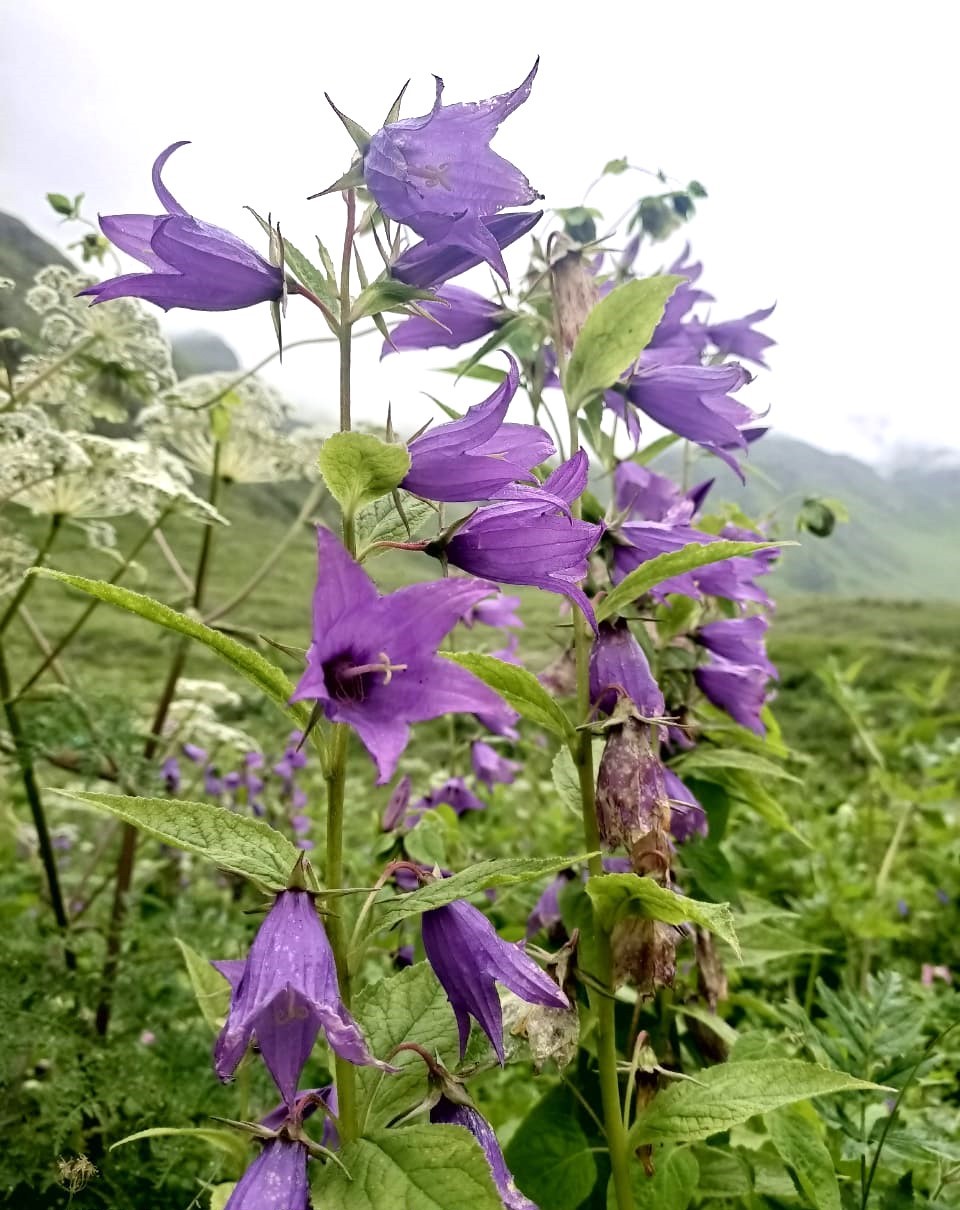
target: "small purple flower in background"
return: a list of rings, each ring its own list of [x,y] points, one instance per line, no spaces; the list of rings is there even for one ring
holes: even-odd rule
[[[934,983],[938,979],[948,985],[952,983],[952,973],[949,967],[945,965],[936,965],[924,963],[921,970],[921,981],[923,986],[928,987],[932,987]]]
[[[292,1103],[300,1075],[322,1027],[333,1052],[353,1063],[383,1066],[369,1053],[359,1027],[340,1000],[333,954],[310,893],[292,890],[280,892],[256,934],[247,959],[213,962],[214,967],[230,981],[232,992],[228,1017],[215,1045],[214,1066],[221,1081],[230,1079],[255,1034],[265,1063],[286,1103]]]
[[[182,746],[182,752],[192,763],[199,764],[205,764],[208,760],[208,752],[204,749],[192,743],[184,743]]]
[[[896,907],[898,915],[902,918],[908,918],[910,910],[908,903],[902,898],[897,901]]]
[[[470,673],[436,654],[437,646],[462,616],[481,598],[495,590],[481,581],[454,579],[411,585],[381,597],[372,581],[329,531],[318,526],[318,578],[313,600],[313,638],[307,653],[307,666],[291,700],[316,700],[329,720],[353,726],[376,764],[379,785],[389,780],[409,739],[409,725],[451,713],[488,713],[500,718],[502,699]]]
[[[754,325],[768,318],[775,308],[775,304],[767,308],[758,310],[738,319],[721,323],[708,323],[699,325],[704,335],[716,348],[720,354],[740,357],[768,369],[764,356],[766,349],[776,345],[776,341],[762,333],[752,330]]]
[[[79,291],[81,296],[92,296],[94,304],[121,297],[133,297],[154,303],[166,311],[176,307],[206,311],[236,310],[267,301],[277,301],[283,296],[283,275],[279,267],[271,264],[240,238],[211,224],[195,219],[177,202],[161,180],[161,172],[169,157],[187,141],[178,142],[165,149],[153,164],[153,185],[165,213],[159,216],[128,214],[101,217],[100,226],[105,236],[119,248],[145,265],[150,272],[125,274]]]
[[[438,301],[421,301],[420,306],[432,319],[414,315],[397,324],[390,332],[390,339],[383,344],[381,358],[400,350],[423,350],[440,347],[454,349],[497,331],[509,317],[501,306],[464,287],[449,285],[436,291]]]
[[[591,701],[605,714],[612,714],[622,696],[629,698],[642,718],[660,718],[664,715],[665,705],[663,695],[651,671],[646,655],[625,621],[602,622],[591,649],[589,667]]]
[[[383,813],[381,824],[381,829],[386,832],[392,831],[401,825],[407,810],[411,791],[411,779],[409,775],[405,775],[400,780],[392,792]]]
[[[460,242],[457,224],[453,223],[446,239],[435,241],[422,240],[402,253],[390,268],[390,276],[407,284],[424,289],[439,286],[451,279],[483,263],[483,256]],[[480,219],[502,250],[532,230],[543,215],[543,211],[530,212],[507,212]]]
[[[204,780],[204,791],[208,797],[217,798],[221,797],[226,788],[224,783],[225,779],[220,778],[212,764],[205,767],[203,774]]]
[[[459,1125],[466,1128],[477,1140],[485,1154],[496,1186],[506,1210],[538,1210],[535,1204],[523,1195],[516,1186],[514,1179],[506,1164],[501,1148],[492,1127],[475,1108],[453,1102],[442,1094],[429,1113],[431,1122]]]
[[[523,628],[525,624],[516,612],[522,601],[519,597],[498,594],[494,597],[487,598],[475,604],[463,618],[464,624],[469,627],[477,623],[500,628],[510,627]]]
[[[511,634],[508,638],[506,647],[498,649],[490,653],[495,658],[499,659],[504,662],[512,664],[519,667],[524,667],[523,662],[517,655],[519,644],[518,636]]]
[[[487,804],[476,796],[467,786],[463,778],[453,776],[436,789],[431,791],[411,807],[411,815],[407,817],[407,823],[415,823],[424,812],[441,805],[449,805],[458,816],[469,810],[486,810]]]
[[[937,888],[935,893],[938,903],[942,906],[948,906],[950,903],[950,896],[943,888]]]
[[[564,870],[555,876],[541,894],[528,918],[526,934],[528,940],[541,930],[549,934],[557,926],[561,924],[562,918],[559,903],[559,896],[564,887],[577,876],[571,870]]]
[[[415,949],[413,945],[402,945],[393,953],[393,964],[395,969],[400,970],[413,965],[415,957]]]
[[[516,774],[523,766],[502,756],[490,745],[482,741],[475,741],[471,748],[471,761],[475,777],[491,791],[496,783],[511,784],[515,779]]]
[[[477,909],[465,901],[459,901],[425,912],[421,918],[422,938],[426,955],[453,1008],[459,1030],[461,1058],[465,1052],[470,1030],[470,1016],[474,1017],[488,1037],[501,1063],[505,1061],[502,1030],[502,1011],[494,982],[499,981],[526,1002],[567,1009],[570,1003],[557,985],[524,953],[521,945],[504,942],[497,934],[491,922]]]
[[[761,736],[767,731],[760,717],[768,697],[766,686],[770,677],[764,668],[736,664],[717,656],[712,656],[709,663],[700,666],[694,670],[694,677],[698,686],[710,702],[728,714],[739,724]]]
[[[582,450],[548,476],[541,489],[528,488],[523,499],[479,508],[443,547],[447,561],[471,574],[510,584],[525,584],[565,595],[579,607],[596,630],[592,606],[578,583],[587,575],[587,559],[599,541],[604,526],[583,522],[561,512],[557,500],[571,503],[585,490],[588,462]]]
[[[310,1189],[307,1173],[308,1151],[304,1144],[279,1136],[266,1141],[260,1154],[247,1169],[236,1185],[226,1204],[225,1210],[309,1210]]]
[[[665,790],[670,803],[670,832],[678,844],[687,843],[694,835],[708,835],[708,822],[704,808],[678,776],[666,765],[662,770]]]
[[[538,483],[531,469],[555,454],[555,447],[547,434],[536,426],[503,423],[519,383],[519,373],[516,361],[508,355],[509,369],[503,383],[483,402],[470,408],[463,418],[428,429],[408,444],[411,466],[401,486],[410,492],[430,500],[453,502],[490,500],[507,485],[517,480]]]
[[[501,122],[528,99],[538,64],[516,89],[482,101],[442,106],[443,82],[437,76],[436,99],[430,114],[388,124],[374,134],[363,156],[364,181],[384,214],[416,231],[428,244],[453,245],[489,264],[507,282],[500,243],[484,220],[508,207],[528,204],[540,196],[519,170],[488,147]]]
[[[289,782],[295,777],[296,771],[306,766],[307,762],[307,754],[299,746],[303,740],[303,733],[298,730],[291,733],[288,739],[288,743],[281,758],[273,767],[274,773],[282,779]]]
[[[175,756],[169,756],[163,763],[160,771],[166,793],[170,795],[177,795],[181,782],[181,776],[179,762]]]
[[[313,821],[308,816],[301,814],[297,814],[292,817],[291,824],[293,830],[297,838],[296,843],[297,847],[306,851],[312,850],[315,846],[315,842],[308,838],[308,834],[312,828]]]

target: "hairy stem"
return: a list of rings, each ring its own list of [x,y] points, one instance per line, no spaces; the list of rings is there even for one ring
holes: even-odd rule
[[[96,1011],[96,1032],[103,1038],[107,1034],[112,1011],[113,992],[119,963],[123,930],[135,865],[138,832],[131,824],[124,824],[114,884],[114,892],[106,940],[106,949],[99,1000]],[[144,762],[149,763],[155,758],[160,742],[164,725],[186,662],[190,639],[184,635],[177,643],[143,751]],[[213,525],[206,525],[202,536],[194,580],[191,605],[199,612],[202,607],[209,568],[213,537]],[[216,508],[221,483],[219,472],[221,446],[218,440],[214,445],[213,463],[208,491],[208,502]]]

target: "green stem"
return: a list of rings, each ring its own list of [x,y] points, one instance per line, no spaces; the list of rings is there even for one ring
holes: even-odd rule
[[[123,930],[135,865],[138,832],[133,825],[123,824],[121,847],[115,874],[114,893],[106,940],[106,950],[101,982],[101,989],[95,1017],[97,1034],[103,1038],[107,1034],[112,1011],[113,992],[119,963]],[[190,640],[184,635],[177,644],[143,751],[143,761],[148,764],[155,758],[169,710],[175,696],[177,685],[186,664]],[[214,526],[208,525],[204,529],[199,550],[191,604],[198,613],[202,608],[210,561]],[[221,484],[219,472],[221,446],[218,440],[214,445],[213,463],[208,491],[208,502],[216,508]]]
[[[345,192],[347,215],[340,276],[340,318],[339,339],[340,361],[339,391],[340,413],[340,432],[349,432],[351,428],[351,374],[352,336],[350,286],[350,270],[355,229],[356,203],[356,192],[352,189]]]
[[[630,1149],[620,1101],[612,976],[612,959],[609,935],[598,927],[596,934],[597,969],[594,973],[604,991],[589,991],[589,997],[597,1015],[597,1056],[604,1123],[614,1185],[617,1210],[634,1210],[630,1173]],[[590,853],[589,870],[591,877],[601,876],[603,872],[596,804],[591,732],[582,728],[570,743],[570,750],[578,773],[585,844]],[[574,638],[577,678],[577,718],[580,723],[587,722],[590,713],[589,667],[590,639],[586,620],[579,609],[574,609]],[[569,410],[569,457],[580,449],[578,415]],[[571,505],[574,516],[581,516],[580,500]]]
[[[19,608],[34,585],[36,579],[31,575],[26,575],[11,598],[4,612],[0,617],[0,638],[18,613]],[[32,567],[42,567],[59,531],[63,520],[62,514],[53,514],[47,532],[34,559]]]
[[[3,703],[4,714],[14,747],[26,798],[31,811],[47,882],[52,907],[57,924],[63,934],[68,934],[69,922],[62,895],[57,868],[41,796],[35,773],[29,744],[25,736],[17,708],[11,698],[11,688],[8,670],[2,644],[0,642],[0,699]],[[72,970],[76,968],[76,959],[68,943],[65,947],[65,959],[67,967]]]

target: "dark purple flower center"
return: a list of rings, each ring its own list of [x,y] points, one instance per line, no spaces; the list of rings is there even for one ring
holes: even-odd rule
[[[330,696],[336,700],[358,703],[364,701],[371,687],[377,683],[389,684],[394,673],[407,670],[407,664],[392,664],[386,651],[378,653],[375,659],[359,663],[353,652],[346,652],[324,663],[323,668],[324,683]]]

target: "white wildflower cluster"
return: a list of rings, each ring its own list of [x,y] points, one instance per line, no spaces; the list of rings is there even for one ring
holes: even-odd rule
[[[94,306],[75,294],[92,280],[67,266],[49,266],[40,271],[26,297],[27,304],[42,318],[40,336],[44,350],[24,357],[11,383],[15,399],[21,395],[28,402],[58,408],[63,428],[89,430],[97,418],[120,422],[126,419],[129,411],[123,400],[137,407],[175,382],[169,345],[162,335],[157,319],[148,313],[139,302],[123,299],[106,306]]]
[[[36,555],[35,549],[20,537],[11,525],[0,517],[0,596],[12,591],[19,585],[27,569],[33,562]]]
[[[197,702],[203,702],[213,707],[221,708],[238,709],[242,706],[242,699],[240,694],[220,682],[215,681],[182,677],[179,682],[179,689],[181,697]]]
[[[316,460],[321,439],[314,431],[293,428],[289,406],[272,387],[254,374],[239,381],[234,373],[220,372],[194,376],[166,390],[157,404],[144,410],[139,417],[143,432],[153,441],[167,443],[194,468],[208,475],[213,471],[215,443],[220,442],[218,470],[224,480],[240,483],[256,483],[316,477]]]
[[[257,748],[256,740],[242,730],[223,722],[216,712],[224,707],[235,708],[242,702],[239,696],[225,686],[213,682],[189,680],[181,684],[181,693],[171,705],[164,730],[166,739],[177,744],[191,743],[207,751],[212,758],[217,754],[231,753],[239,755]]]
[[[90,468],[90,460],[75,434],[62,433],[42,409],[33,405],[0,414],[0,505],[15,498],[25,491],[34,489],[59,476],[81,473]]]

